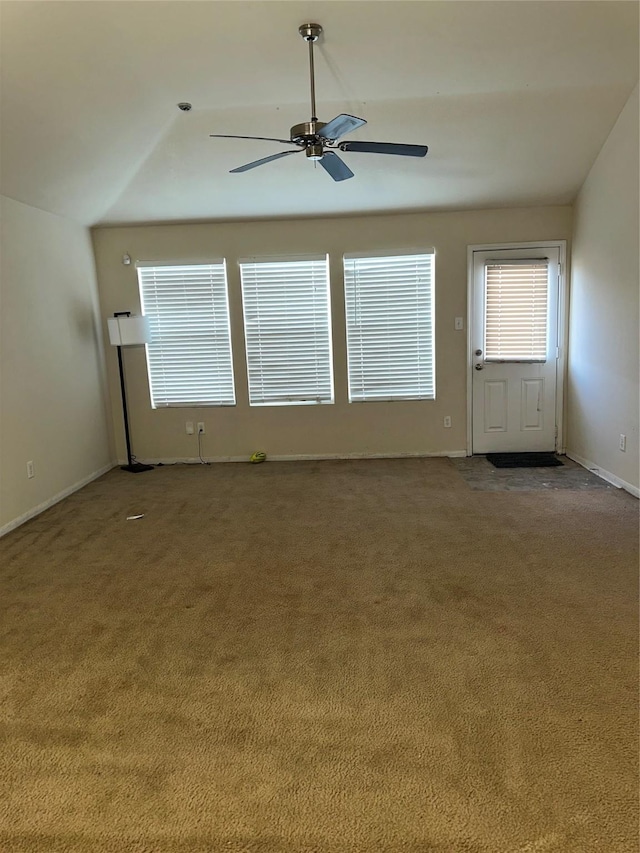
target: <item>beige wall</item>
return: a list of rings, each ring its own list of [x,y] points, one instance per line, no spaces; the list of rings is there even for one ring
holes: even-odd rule
[[[122,264],[122,256],[126,251],[133,259],[167,261],[227,258],[237,403],[234,408],[174,409],[151,410],[143,348],[125,351],[134,453],[142,460],[197,458],[197,437],[185,435],[185,421],[205,420],[207,432],[203,440],[204,457],[245,457],[258,448],[274,456],[429,453],[464,451],[466,447],[466,331],[454,331],[454,316],[464,316],[466,326],[467,248],[469,244],[570,238],[572,215],[570,207],[537,208],[308,220],[94,229],[93,233],[103,317],[119,310],[140,311],[136,269]],[[420,247],[436,247],[436,401],[348,404],[347,400],[345,328],[341,257],[346,252]],[[238,258],[254,255],[320,252],[330,253],[336,402],[333,406],[253,407],[248,405]],[[121,412],[117,391],[117,366],[115,353],[109,348],[107,360],[114,407],[113,416],[119,459],[125,456]],[[444,415],[452,416],[453,426],[448,430],[443,427]]]
[[[637,489],[639,484],[638,430],[639,416],[639,246],[638,91],[636,87],[594,164],[576,202],[572,260],[568,402],[568,452],[584,463],[595,466]],[[627,452],[621,452],[618,446],[620,433],[627,436]]]
[[[111,464],[105,398],[106,387],[94,261],[88,229],[66,220],[3,197],[1,234],[0,419],[0,531],[5,531]],[[26,462],[34,462],[35,478],[26,479]]]

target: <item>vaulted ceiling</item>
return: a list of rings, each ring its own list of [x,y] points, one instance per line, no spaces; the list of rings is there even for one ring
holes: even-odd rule
[[[131,2],[75,2],[1,0],[1,192],[15,199],[87,224],[190,221],[571,203],[638,78],[638,2],[527,2],[419,2],[277,2],[193,2],[186,0]],[[369,122],[348,139],[429,144],[425,160],[356,152],[342,155],[356,177],[337,184],[304,157],[287,157],[242,174],[228,174],[233,167],[284,150],[278,143],[211,139],[211,132],[288,138],[290,126],[310,119],[307,47],[298,33],[298,25],[315,20],[325,28],[315,53],[318,115],[325,122],[342,111],[363,117]],[[190,113],[176,109],[181,100],[193,103]]]

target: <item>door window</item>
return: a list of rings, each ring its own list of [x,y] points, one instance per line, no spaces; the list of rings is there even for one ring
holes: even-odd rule
[[[484,361],[516,361],[545,362],[547,354],[547,315],[549,267],[548,259],[537,260],[487,261],[485,267],[485,330]]]

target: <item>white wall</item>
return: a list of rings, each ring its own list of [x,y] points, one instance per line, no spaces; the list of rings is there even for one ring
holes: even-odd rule
[[[0,532],[5,532],[111,464],[102,336],[91,238],[86,227],[1,196],[0,391]],[[34,462],[35,478],[27,479],[26,462]]]
[[[100,228],[93,231],[103,316],[122,310],[141,311],[135,267],[121,264],[124,252],[139,260],[176,261],[227,258],[237,406],[229,408],[151,410],[143,348],[125,351],[133,449],[141,460],[197,458],[197,437],[185,435],[185,421],[205,421],[208,429],[202,445],[204,457],[246,457],[257,448],[275,456],[377,454],[416,454],[464,452],[466,448],[466,331],[454,331],[454,317],[466,317],[468,244],[564,239],[570,238],[572,214],[571,207],[540,208],[411,214],[329,219],[160,226]],[[342,269],[342,254],[348,252],[424,247],[436,247],[436,400],[349,404],[347,398],[346,353]],[[253,407],[248,406],[238,258],[265,254],[330,252],[335,385],[335,406]],[[114,406],[113,416],[119,459],[125,458],[115,352],[106,352]],[[450,415],[454,426],[444,429],[443,416]]]
[[[638,429],[639,418],[639,190],[638,91],[636,87],[595,162],[580,192],[575,207],[572,261],[568,379],[568,454],[591,467],[597,467],[637,492],[639,481]],[[626,453],[618,448],[620,433],[627,436]]]

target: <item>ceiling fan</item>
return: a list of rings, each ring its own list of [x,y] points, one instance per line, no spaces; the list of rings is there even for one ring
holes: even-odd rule
[[[335,181],[343,181],[355,175],[333,149],[337,149],[343,152],[354,152],[388,154],[415,157],[425,157],[429,147],[422,145],[357,141],[347,142],[340,141],[341,137],[366,124],[366,120],[346,114],[340,114],[327,123],[319,121],[316,115],[316,111],[313,46],[322,32],[322,27],[316,23],[308,23],[299,26],[299,33],[309,46],[310,87],[311,93],[311,121],[295,125],[290,130],[290,139],[216,134],[210,134],[214,138],[247,139],[292,144],[297,147],[256,160],[231,170],[232,173],[244,172],[286,156],[304,151],[308,159],[319,163]]]

